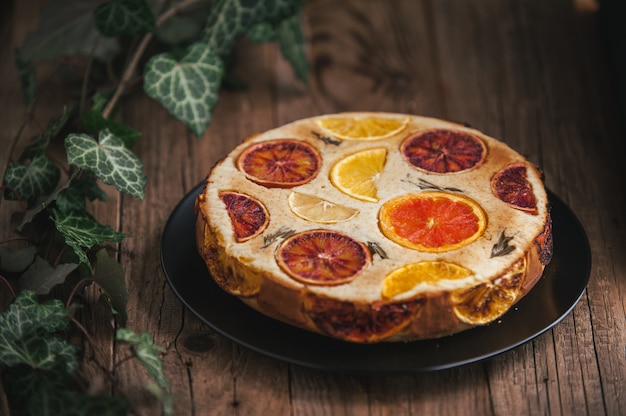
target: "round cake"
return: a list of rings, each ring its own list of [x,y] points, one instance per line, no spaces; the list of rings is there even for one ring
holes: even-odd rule
[[[552,231],[548,197],[538,168],[509,146],[474,129],[437,119],[405,114],[373,112],[356,112],[325,115],[299,120],[246,139],[213,167],[195,204],[197,246],[213,279],[221,288],[263,314],[301,328],[346,341],[361,343],[416,340],[440,337],[496,321],[535,286],[552,256]]]

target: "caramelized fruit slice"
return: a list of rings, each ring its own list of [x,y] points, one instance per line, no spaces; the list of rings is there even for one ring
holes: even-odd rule
[[[441,280],[458,280],[473,275],[472,271],[462,266],[452,263],[444,261],[425,261],[417,263],[409,264],[393,271],[386,276],[383,285],[382,296],[390,298],[410,290],[420,283],[430,283],[437,282]]]
[[[452,300],[455,305],[453,309],[457,317],[464,322],[473,325],[481,325],[489,323],[504,314],[516,301],[523,282],[526,266],[525,258],[521,258],[507,271],[502,275],[490,281],[482,283],[469,289],[458,290],[452,293]]]
[[[284,241],[277,250],[276,257],[278,263],[282,270],[294,279],[303,283],[317,285],[337,285],[352,281],[371,261],[371,254],[365,245],[344,234],[329,230],[311,230],[293,235]]]
[[[514,208],[528,212],[532,214],[537,214],[537,201],[531,185],[527,178],[527,168],[525,164],[521,163],[515,163],[504,168],[497,173],[491,180],[491,188],[494,195],[502,201]]]
[[[241,193],[229,191],[222,191],[219,195],[225,206],[231,221],[235,236],[235,240],[240,243],[251,239],[262,233],[267,227],[269,223],[269,214],[265,206],[258,200],[250,196]]]
[[[316,149],[306,142],[294,139],[278,139],[253,144],[244,150],[237,160],[237,166],[239,170],[245,173],[250,180],[261,185],[272,188],[288,188],[304,184],[312,180],[318,173],[321,166],[321,157]]]
[[[379,212],[379,226],[384,235],[393,241],[405,247],[426,252],[441,252],[453,250],[469,244],[479,238],[485,230],[487,221],[484,211],[476,202],[469,198],[463,196],[441,192],[423,192],[418,194],[407,194],[388,201],[384,204]]]
[[[337,162],[332,168],[330,174],[331,183],[342,192],[352,197],[363,201],[374,202],[378,201],[376,182],[384,168],[386,160],[387,150],[384,148],[373,148],[364,150],[347,156]]]
[[[423,303],[423,299],[414,299],[406,302],[386,303],[381,303],[370,305],[356,305],[352,302],[323,298],[310,294],[305,301],[305,311],[320,330],[333,337],[348,341],[363,343],[381,341],[405,328],[419,311],[420,307]]]
[[[390,137],[402,131],[406,126],[409,120],[409,117],[395,118],[368,116],[348,116],[346,115],[321,118],[317,120],[318,125],[336,138],[344,140],[355,140],[372,141],[379,140]]]
[[[289,207],[295,215],[308,221],[322,223],[335,223],[348,220],[356,216],[359,212],[358,210],[334,203],[316,196],[297,192],[291,192],[288,198]]]
[[[401,144],[401,153],[408,162],[415,167],[424,171],[443,174],[448,173],[455,173],[473,169],[481,165],[486,157],[487,149],[482,140],[470,134],[458,131],[441,129],[423,132],[408,138]]]

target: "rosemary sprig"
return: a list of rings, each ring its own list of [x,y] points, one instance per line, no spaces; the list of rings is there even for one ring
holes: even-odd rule
[[[341,141],[332,139],[331,137],[325,136],[315,131],[311,131],[312,134],[319,140],[320,140],[326,144],[333,145],[337,146],[340,145]]]
[[[263,237],[264,244],[263,244],[262,248],[266,248],[273,244],[276,241],[281,238],[286,238],[296,233],[294,229],[284,226],[280,228],[274,233]]]
[[[378,243],[370,241],[367,241],[367,246],[369,250],[372,255],[378,255],[383,259],[387,259],[389,258],[385,251],[382,248]]]
[[[515,250],[515,246],[508,244],[514,237],[505,235],[506,229],[504,229],[501,234],[499,238],[497,243],[493,245],[490,258],[507,255],[508,254]]]
[[[443,191],[456,192],[463,193],[464,191],[458,188],[450,187],[442,187],[434,184],[421,178],[418,178],[418,183],[411,180],[409,175],[407,175],[407,179],[403,179],[402,181],[418,187],[423,190],[432,190]]]

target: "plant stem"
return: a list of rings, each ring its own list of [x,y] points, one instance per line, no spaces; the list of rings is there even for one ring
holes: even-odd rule
[[[11,293],[13,298],[17,297],[16,296],[16,294],[12,286],[8,280],[7,278],[6,278],[2,275],[0,275],[0,281],[2,281],[7,287]]]
[[[108,118],[128,85],[142,56],[155,33],[147,33],[143,37],[124,72],[122,77],[111,99],[107,104],[102,113],[103,118]],[[156,25],[158,27],[168,20],[176,15],[180,11],[199,0],[184,0],[166,11],[157,18]]]

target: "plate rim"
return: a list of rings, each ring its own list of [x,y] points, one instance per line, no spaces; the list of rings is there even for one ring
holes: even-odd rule
[[[582,224],[570,207],[566,204],[551,190],[547,190],[552,211],[555,207],[568,217],[569,225],[577,235],[579,248],[584,255],[577,257],[579,263],[584,264],[584,269],[579,271],[579,283],[576,287],[576,293],[568,298],[567,307],[561,309],[557,317],[544,326],[515,341],[494,349],[462,359],[452,360],[437,364],[406,367],[399,365],[385,365],[384,361],[375,366],[365,366],[361,363],[339,362],[330,363],[310,350],[311,356],[307,357],[306,352],[287,354],[279,348],[270,348],[265,344],[261,345],[253,340],[245,339],[220,325],[200,311],[198,305],[183,292],[173,273],[167,238],[173,232],[174,222],[187,220],[195,225],[195,216],[193,216],[193,203],[204,185],[204,181],[192,188],[177,204],[168,218],[162,232],[160,244],[160,260],[162,270],[171,289],[184,306],[190,311],[204,324],[216,332],[239,345],[275,359],[305,367],[337,372],[372,374],[389,373],[411,373],[437,371],[461,366],[491,358],[516,348],[538,337],[554,327],[570,314],[585,293],[591,273],[592,257],[588,238]],[[232,295],[223,292],[217,296],[223,295],[227,302],[232,301],[232,307],[241,310],[270,327],[277,326],[281,332],[286,331],[306,339],[314,344],[360,353],[375,352],[404,348],[408,345],[429,345],[435,347],[439,344],[474,336],[479,338],[495,324],[474,328],[439,339],[414,341],[407,343],[390,343],[358,344],[337,340],[277,321],[254,310]],[[546,267],[547,271],[560,256],[555,247],[552,262]],[[534,287],[516,306],[532,298]],[[210,278],[205,266],[203,271],[210,279],[209,285],[221,290]],[[190,238],[196,248],[195,233],[191,233]],[[545,273],[537,285],[546,284]],[[194,256],[204,264],[196,249]],[[557,225],[566,219],[556,219]],[[191,206],[185,215],[184,207]],[[553,214],[553,228],[555,219]]]

